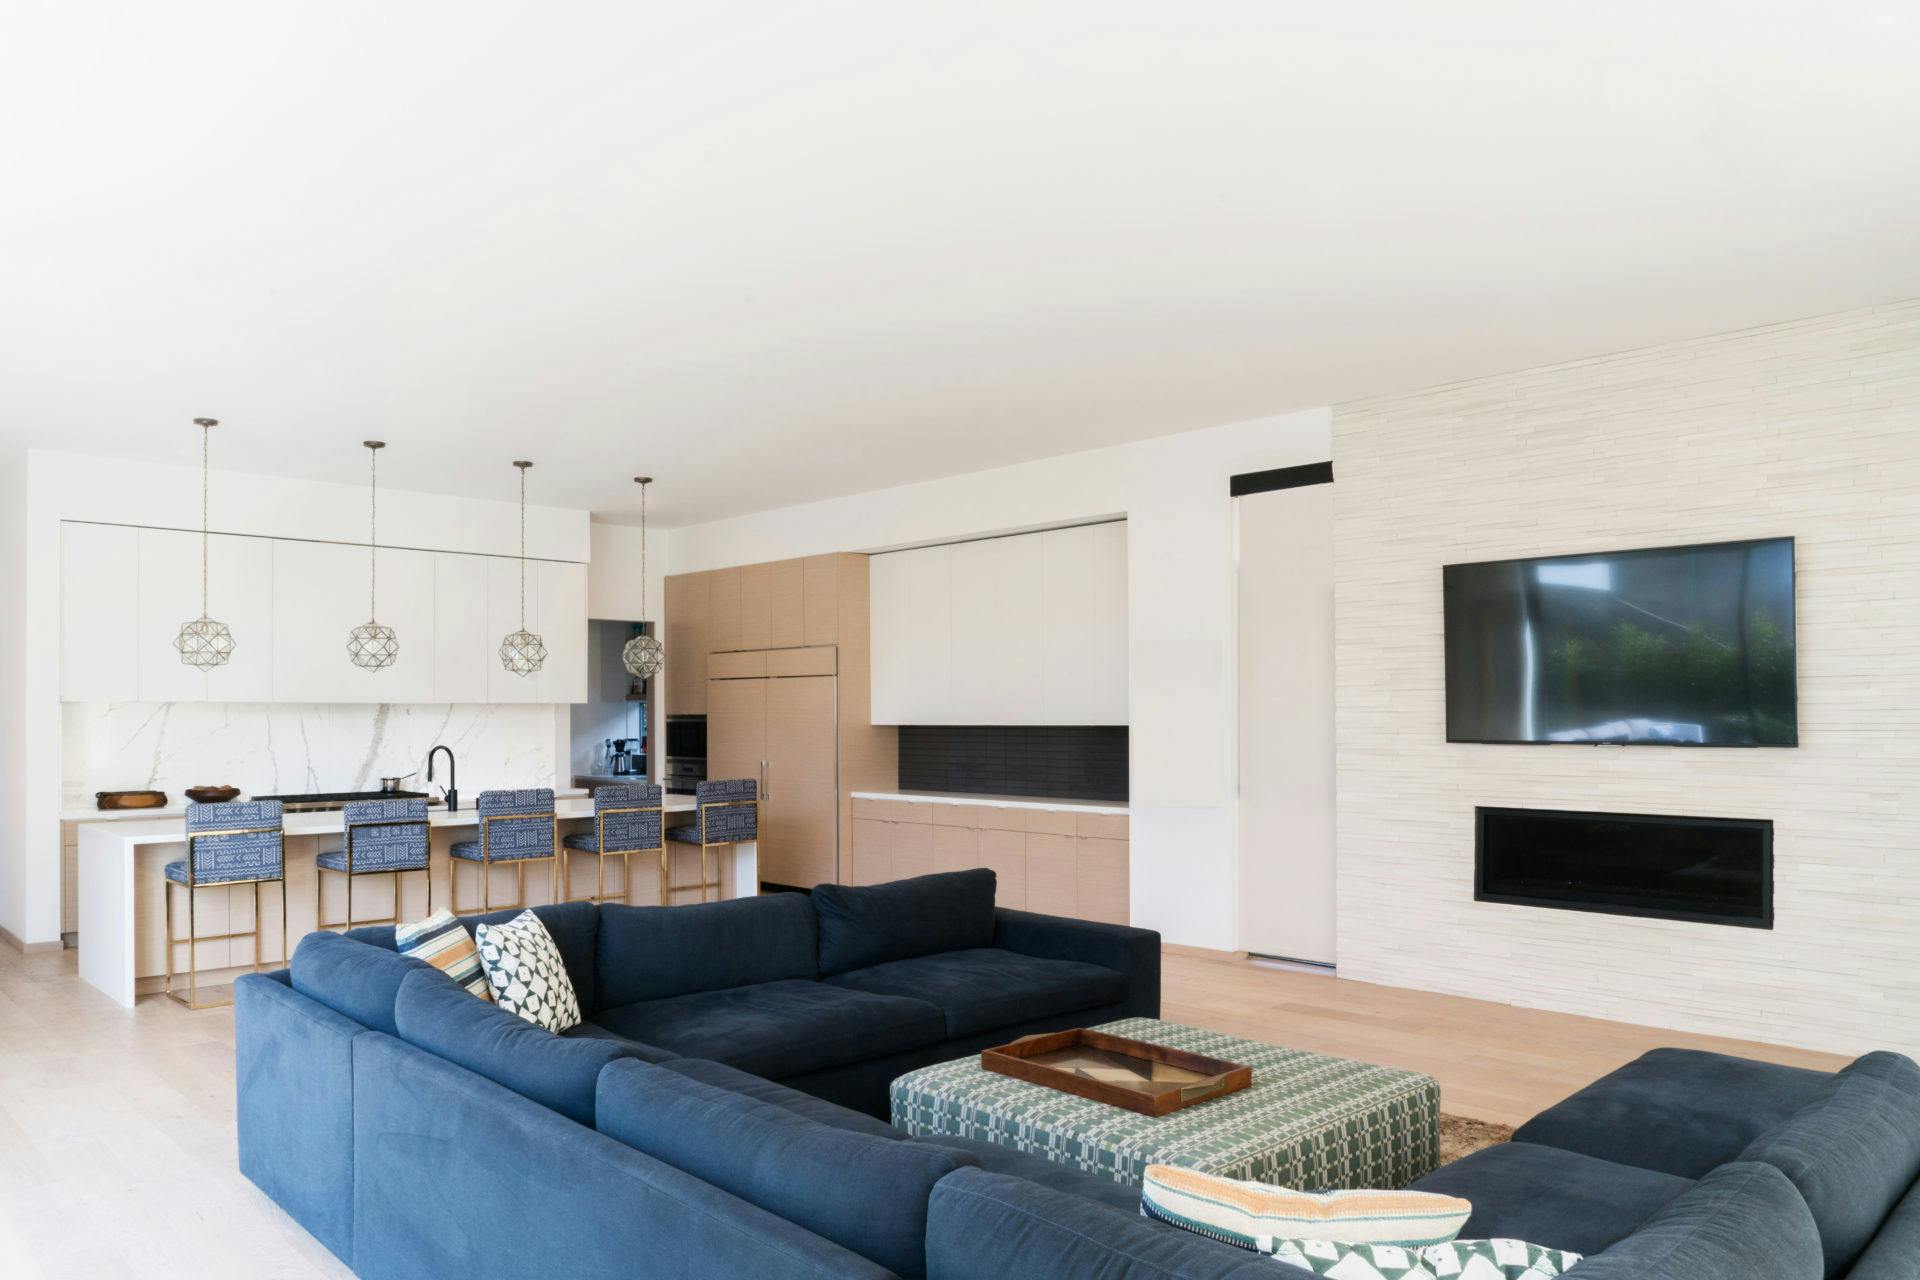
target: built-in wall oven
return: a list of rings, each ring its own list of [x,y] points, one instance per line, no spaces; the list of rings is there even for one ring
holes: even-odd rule
[[[666,791],[671,794],[694,794],[698,783],[706,779],[707,742],[707,721],[705,715],[669,715],[666,719],[666,752],[663,779]]]

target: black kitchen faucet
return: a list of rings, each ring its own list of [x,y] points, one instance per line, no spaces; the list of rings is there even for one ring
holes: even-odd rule
[[[447,810],[451,812],[458,810],[457,774],[454,755],[449,747],[441,743],[430,750],[427,763],[426,780],[431,783],[434,779],[434,756],[441,752],[445,752],[448,760],[449,780],[444,790]]]

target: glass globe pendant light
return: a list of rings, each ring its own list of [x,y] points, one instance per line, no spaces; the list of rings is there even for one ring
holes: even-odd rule
[[[660,640],[651,634],[642,634],[631,638],[623,648],[623,665],[629,674],[644,680],[653,678],[662,668],[665,651]],[[641,490],[641,548],[642,622],[646,622],[648,613],[647,574],[647,487],[652,481],[651,477],[634,477]]]
[[[521,460],[513,463],[520,473],[520,627],[503,638],[499,651],[503,666],[508,672],[525,677],[538,672],[543,665],[547,652],[542,637],[527,630],[525,622],[525,545],[526,471],[534,464],[530,461]]]
[[[377,463],[378,451],[386,446],[384,441],[368,440],[362,443],[369,452],[370,466],[370,510],[369,533],[370,577],[369,588],[370,614],[368,622],[350,629],[347,652],[354,665],[370,672],[382,670],[394,664],[398,655],[397,637],[394,629],[377,623]]]
[[[208,455],[210,430],[219,423],[212,418],[197,418],[193,421],[203,429],[202,471],[202,608],[200,616],[183,624],[173,642],[182,662],[205,671],[227,664],[236,645],[229,626],[210,617],[208,603]]]

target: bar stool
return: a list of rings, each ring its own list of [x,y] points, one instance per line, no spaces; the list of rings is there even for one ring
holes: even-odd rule
[[[344,922],[328,922],[319,918],[319,904],[325,895],[317,890],[316,923],[321,929],[352,929],[357,924],[399,923],[400,874],[415,871],[426,873],[427,915],[432,913],[428,803],[425,797],[350,802],[343,809],[344,847],[319,853],[315,858],[318,883],[323,890],[327,871],[344,875],[346,882],[346,916]],[[394,913],[388,917],[355,921],[352,908],[353,884],[356,876],[386,874],[393,875]]]
[[[165,995],[195,1010],[232,1005],[232,998],[202,1003],[197,995],[197,942],[251,937],[253,941],[253,972],[260,972],[259,886],[264,883],[281,884],[283,961],[287,950],[287,911],[284,860],[283,808],[280,801],[255,801],[238,803],[188,804],[185,811],[187,857],[164,866],[165,968]],[[253,929],[202,936],[197,933],[197,888],[251,886]],[[174,991],[174,949],[183,941],[189,948],[188,988],[184,998]],[[174,933],[174,886],[187,890],[188,937],[179,940]]]
[[[453,842],[448,863],[448,908],[457,916],[462,910],[457,897],[456,865],[462,861],[480,864],[482,882],[482,911],[494,911],[490,898],[490,866],[498,861],[515,864],[517,875],[517,900],[499,909],[525,907],[525,863],[544,859],[553,865],[553,901],[559,901],[559,844],[552,789],[533,789],[482,791],[476,802],[480,839]]]
[[[675,884],[671,881],[667,856],[663,851],[663,871],[661,885],[661,905],[670,905],[672,893],[699,889],[702,903],[708,901],[707,892],[714,889],[716,900],[722,887],[717,855],[712,873],[708,869],[708,851],[758,839],[758,813],[757,782],[751,778],[699,782],[696,788],[696,821],[691,825],[673,828],[667,832],[667,838],[675,842],[698,845],[701,851],[700,882],[690,884]]]
[[[630,858],[633,853],[659,853],[664,884],[667,873],[667,848],[663,836],[662,788],[657,784],[645,783],[598,787],[594,793],[594,830],[570,834],[564,837],[561,876],[566,901],[584,900],[598,903],[607,900],[604,871],[608,857],[621,857],[623,868],[621,901],[631,903],[631,877]],[[595,855],[598,874],[596,893],[583,900],[573,897],[570,873],[573,853],[584,852]]]

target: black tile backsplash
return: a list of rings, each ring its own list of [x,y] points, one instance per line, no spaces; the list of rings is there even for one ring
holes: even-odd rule
[[[1128,733],[1127,726],[902,726],[899,731],[899,786],[904,790],[1036,796],[1063,799],[1125,801],[1129,798]]]

